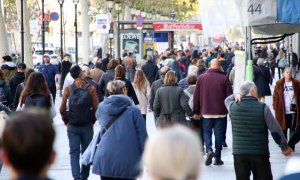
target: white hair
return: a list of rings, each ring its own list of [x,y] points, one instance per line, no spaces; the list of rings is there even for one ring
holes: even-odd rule
[[[242,83],[240,87],[240,92],[241,96],[245,96],[248,95],[251,90],[251,89],[256,88],[256,86],[254,82],[250,81],[246,81]]]
[[[120,80],[115,80],[108,82],[107,87],[107,91],[108,91],[110,95],[121,94],[122,94],[122,87],[123,89],[126,85],[125,82],[124,82]]]
[[[200,171],[201,155],[201,151],[200,140],[196,134],[189,129],[179,125],[177,125],[172,127],[158,130],[156,134],[148,140],[145,147],[145,151],[143,155],[143,164],[146,168],[149,173],[156,178],[161,179],[197,179],[199,175]]]
[[[264,63],[264,59],[262,58],[258,58],[257,63],[259,65],[263,65]]]
[[[198,73],[198,67],[194,65],[190,65],[192,66],[189,66],[188,71],[188,75],[196,75],[197,77]]]

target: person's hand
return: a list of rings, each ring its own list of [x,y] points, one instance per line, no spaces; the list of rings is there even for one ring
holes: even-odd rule
[[[289,148],[281,153],[285,156],[290,156],[292,154],[293,150],[289,147]]]
[[[197,115],[195,114],[191,117],[194,119],[200,119],[201,117],[201,115]]]
[[[241,100],[241,95],[239,94],[235,94],[237,95],[234,95],[235,102],[240,102]]]

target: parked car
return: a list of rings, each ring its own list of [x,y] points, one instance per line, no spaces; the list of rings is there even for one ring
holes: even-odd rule
[[[38,67],[39,65],[43,64],[43,50],[41,49],[37,49],[34,51],[33,58],[33,63],[34,67]],[[55,53],[55,49],[45,49],[45,54],[49,54],[50,56],[50,60],[51,64],[58,65],[60,61],[60,57]]]

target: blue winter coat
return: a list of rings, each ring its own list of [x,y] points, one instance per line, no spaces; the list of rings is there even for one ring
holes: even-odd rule
[[[140,111],[132,103],[128,96],[120,95],[113,95],[105,99],[99,106],[96,113],[96,116],[100,124],[100,129],[104,127],[111,118],[118,116],[118,118],[101,138],[100,143],[96,151],[94,159],[92,172],[101,176],[117,178],[135,178],[140,175],[140,161],[144,148],[145,142],[148,136],[147,134],[145,122]]]

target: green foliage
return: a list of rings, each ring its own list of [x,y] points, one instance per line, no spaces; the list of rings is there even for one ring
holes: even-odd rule
[[[143,10],[147,12],[151,12],[153,14],[161,14],[159,15],[170,17],[170,14],[173,10],[176,14],[176,19],[181,20],[188,20],[196,14],[199,10],[199,4],[198,0],[121,0],[123,9],[124,9],[124,3],[125,3],[132,6],[136,9]],[[105,0],[90,0],[91,7],[98,9],[106,9],[105,4]]]

